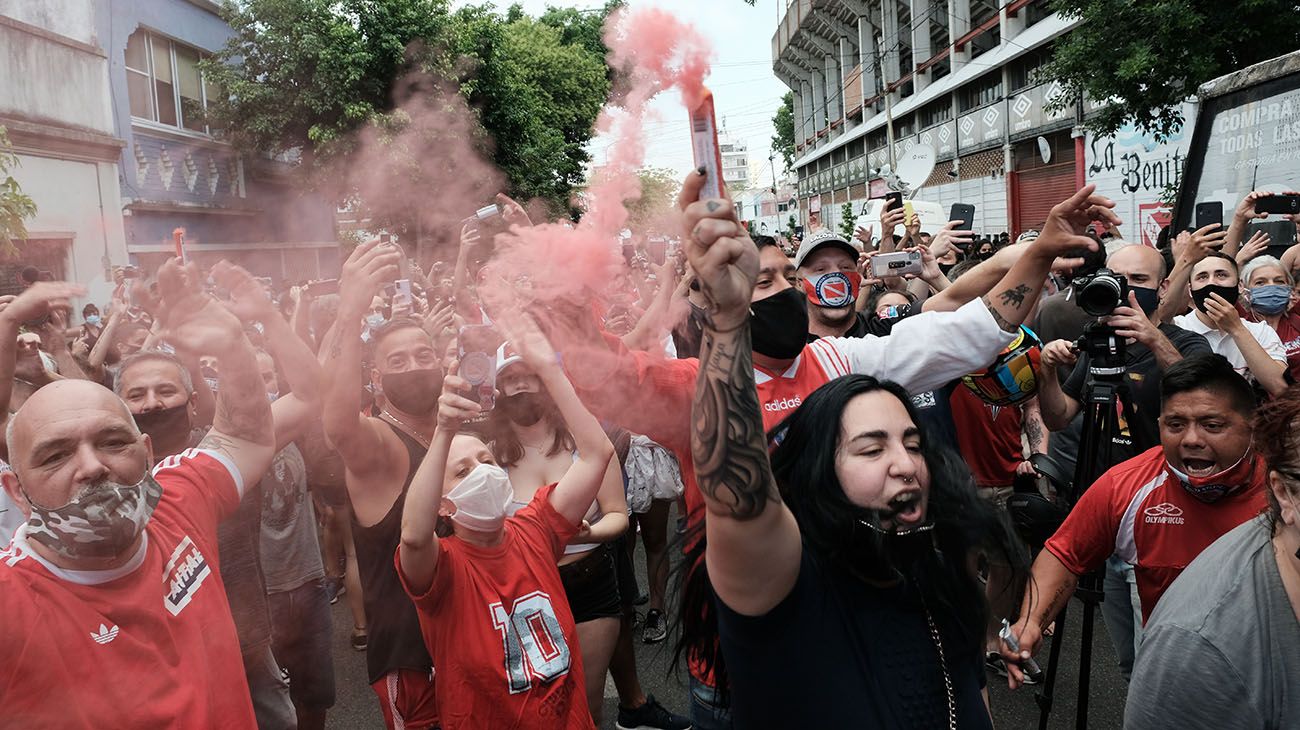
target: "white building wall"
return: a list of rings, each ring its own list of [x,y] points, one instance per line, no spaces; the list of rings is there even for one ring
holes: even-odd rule
[[[1160,228],[1169,223],[1170,210],[1160,202],[1166,186],[1179,183],[1186,160],[1197,109],[1195,104],[1184,104],[1182,110],[1185,121],[1183,127],[1163,143],[1157,143],[1151,135],[1138,132],[1129,124],[1110,136],[1099,137],[1089,131],[1085,139],[1085,176],[1088,183],[1096,183],[1098,194],[1111,198],[1117,203],[1115,211],[1122,221],[1121,231],[1126,240],[1154,245]],[[1225,201],[1225,218],[1229,217],[1237,201]]]
[[[102,162],[63,160],[19,154],[21,167],[14,171],[14,177],[36,204],[38,213],[27,225],[30,239],[71,239],[71,248],[67,263],[67,278],[90,288],[85,301],[94,302],[102,308],[109,301],[113,286],[102,261],[106,255],[112,264],[125,264],[126,258],[116,165]]]
[[[0,49],[5,79],[0,85],[0,126],[6,126],[20,164],[10,172],[37,207],[37,215],[25,222],[32,240],[65,240],[71,244],[64,264],[67,277],[90,288],[86,301],[106,304],[111,290],[104,263],[126,264],[117,159],[120,141],[116,140],[109,89],[108,60],[95,32],[97,2],[93,0],[0,0]]]

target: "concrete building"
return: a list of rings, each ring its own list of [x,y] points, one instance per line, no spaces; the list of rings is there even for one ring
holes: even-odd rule
[[[791,0],[771,42],[775,74],[794,91],[796,158],[799,204],[804,213],[838,213],[846,201],[860,210],[862,203],[887,192],[879,171],[890,166],[890,139],[896,157],[918,145],[930,145],[936,153],[936,166],[914,197],[947,206],[955,202],[975,204],[975,230],[980,233],[1019,232],[1042,225],[1051,206],[1071,194],[1084,180],[1084,141],[1077,119],[1091,109],[1070,103],[1064,111],[1048,113],[1043,106],[1059,89],[1035,83],[1034,73],[1050,56],[1051,44],[1077,23],[1050,12],[1046,0],[806,0]]]
[[[719,132],[719,148],[722,161],[724,183],[727,189],[737,191],[747,189],[750,184],[750,166],[747,145],[743,140],[735,139],[726,131],[724,118],[722,128]]]
[[[797,231],[802,225],[795,186],[788,181],[777,188],[775,194],[770,186],[749,189],[733,196],[739,219],[747,223],[752,223],[754,232],[765,235],[788,235],[792,228]]]
[[[33,265],[55,278],[77,281],[90,286],[89,301],[105,302],[111,289],[110,265],[127,263],[120,206],[118,161],[124,144],[114,124],[112,97],[108,80],[108,56],[95,29],[95,0],[0,0],[0,51],[3,55],[5,80],[0,86],[0,126],[5,127],[20,165],[10,173],[37,205],[37,215],[27,222],[28,239],[17,242],[18,256],[0,260],[0,295],[18,292],[17,274],[24,265]]]
[[[180,226],[186,230],[187,251],[203,266],[225,257],[239,262],[254,273],[278,282],[335,275],[339,262],[332,206],[318,196],[303,193],[290,165],[276,160],[240,157],[201,116],[210,98],[220,92],[207,83],[197,68],[199,60],[222,47],[233,32],[220,16],[220,3],[209,0],[100,0],[95,20],[97,34],[106,48],[114,130],[126,144],[121,154],[121,212],[127,250],[133,262],[150,272],[173,253],[172,231]]]

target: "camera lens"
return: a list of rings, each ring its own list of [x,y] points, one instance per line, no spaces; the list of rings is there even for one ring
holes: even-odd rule
[[[1099,272],[1082,286],[1077,293],[1078,306],[1090,315],[1097,316],[1109,315],[1123,300],[1125,286],[1119,279],[1107,272]]]

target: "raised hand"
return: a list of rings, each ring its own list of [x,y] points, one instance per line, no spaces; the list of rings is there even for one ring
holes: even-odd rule
[[[935,235],[928,250],[937,258],[942,256],[949,251],[960,252],[973,244],[974,232],[970,230],[955,230],[960,225],[964,222],[960,220],[953,220],[945,224]]]
[[[7,303],[0,312],[0,316],[16,325],[41,319],[55,311],[70,307],[69,299],[86,295],[86,289],[80,285],[62,282],[37,282]]]
[[[758,251],[746,230],[737,220],[730,199],[699,200],[699,195],[705,181],[704,174],[696,172],[688,175],[678,199],[678,208],[683,211],[684,248],[710,306],[708,314],[713,326],[718,332],[738,328],[748,321],[748,312],[759,267]]]
[[[445,330],[454,325],[454,307],[449,301],[430,311],[423,319],[423,327],[433,338],[437,339],[441,337]]]
[[[462,227],[460,242],[461,247],[467,249],[472,249],[477,247],[481,241],[480,231],[476,221],[466,222]]]
[[[339,316],[359,320],[368,308],[373,298],[380,290],[384,284],[395,279],[399,273],[400,251],[394,246],[386,244],[377,239],[372,239],[356,247],[343,266],[339,283],[340,297]]]
[[[496,323],[503,334],[524,362],[537,373],[551,369],[558,369],[558,359],[552,345],[531,315],[516,310],[502,315]]]
[[[1257,230],[1247,243],[1241,249],[1236,255],[1235,258],[1239,267],[1243,266],[1252,259],[1259,255],[1266,249],[1270,242],[1270,236],[1262,230]]]
[[[483,413],[480,404],[466,396],[472,389],[471,385],[458,375],[459,361],[454,361],[448,369],[443,381],[443,387],[437,410],[437,428],[455,434],[463,423],[477,418]]]
[[[496,202],[501,208],[503,220],[510,225],[515,225],[532,226],[532,221],[522,206],[517,202],[503,193],[496,194]]]
[[[1123,223],[1113,211],[1115,203],[1108,198],[1095,194],[1096,185],[1090,184],[1081,189],[1068,199],[1054,206],[1037,239],[1030,245],[1029,252],[1034,255],[1052,260],[1081,248],[1091,251],[1099,250],[1097,242],[1086,234],[1090,224],[1096,220],[1111,226]]]
[[[248,271],[223,259],[211,269],[210,276],[218,286],[229,291],[230,299],[221,304],[243,322],[265,322],[277,314],[275,307],[262,285]]]
[[[1211,252],[1221,248],[1228,233],[1219,223],[1212,223],[1193,232],[1190,240],[1183,253],[1188,263],[1198,262]]]
[[[244,337],[239,319],[201,289],[203,279],[196,264],[181,265],[179,259],[173,258],[166,262],[158,272],[158,279],[164,335],[168,342],[179,350],[193,355],[210,354],[220,356]]]

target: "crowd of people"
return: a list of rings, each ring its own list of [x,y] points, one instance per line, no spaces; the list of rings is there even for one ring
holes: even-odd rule
[[[1035,683],[1029,665],[1085,575],[1104,584],[1103,617],[1129,688],[1125,724],[1134,728],[1287,727],[1300,722],[1300,707],[1287,690],[1300,678],[1300,312],[1296,248],[1278,253],[1261,233],[1246,239],[1261,191],[1244,198],[1228,224],[1163,234],[1160,248],[1124,242],[1112,203],[1087,186],[1055,207],[1040,231],[978,240],[956,220],[929,236],[900,206],[850,237],[813,229],[789,253],[771,236],[749,236],[727,199],[701,199],[704,170],[688,175],[680,194],[680,240],[659,263],[640,251],[609,276],[609,288],[544,299],[508,296],[485,264],[503,254],[476,222],[465,223],[455,261],[418,263],[400,244],[377,238],[355,246],[335,278],[278,289],[235,263],[167,262],[155,271],[117,268],[111,302],[85,304],[86,288],[24,269],[19,293],[0,298],[0,408],[4,415],[0,507],[0,698],[7,727],[324,727],[336,694],[331,603],[342,600],[387,728],[672,729],[993,727],[988,682]],[[690,684],[664,703],[642,688],[635,645],[669,639]],[[1089,454],[1099,377],[1112,390],[1117,424]],[[874,277],[871,259],[900,250],[918,257],[919,273]],[[504,225],[533,226],[523,206],[499,196]],[[608,677],[619,699],[616,718],[602,716]],[[634,563],[638,538],[645,554],[644,591]]]

